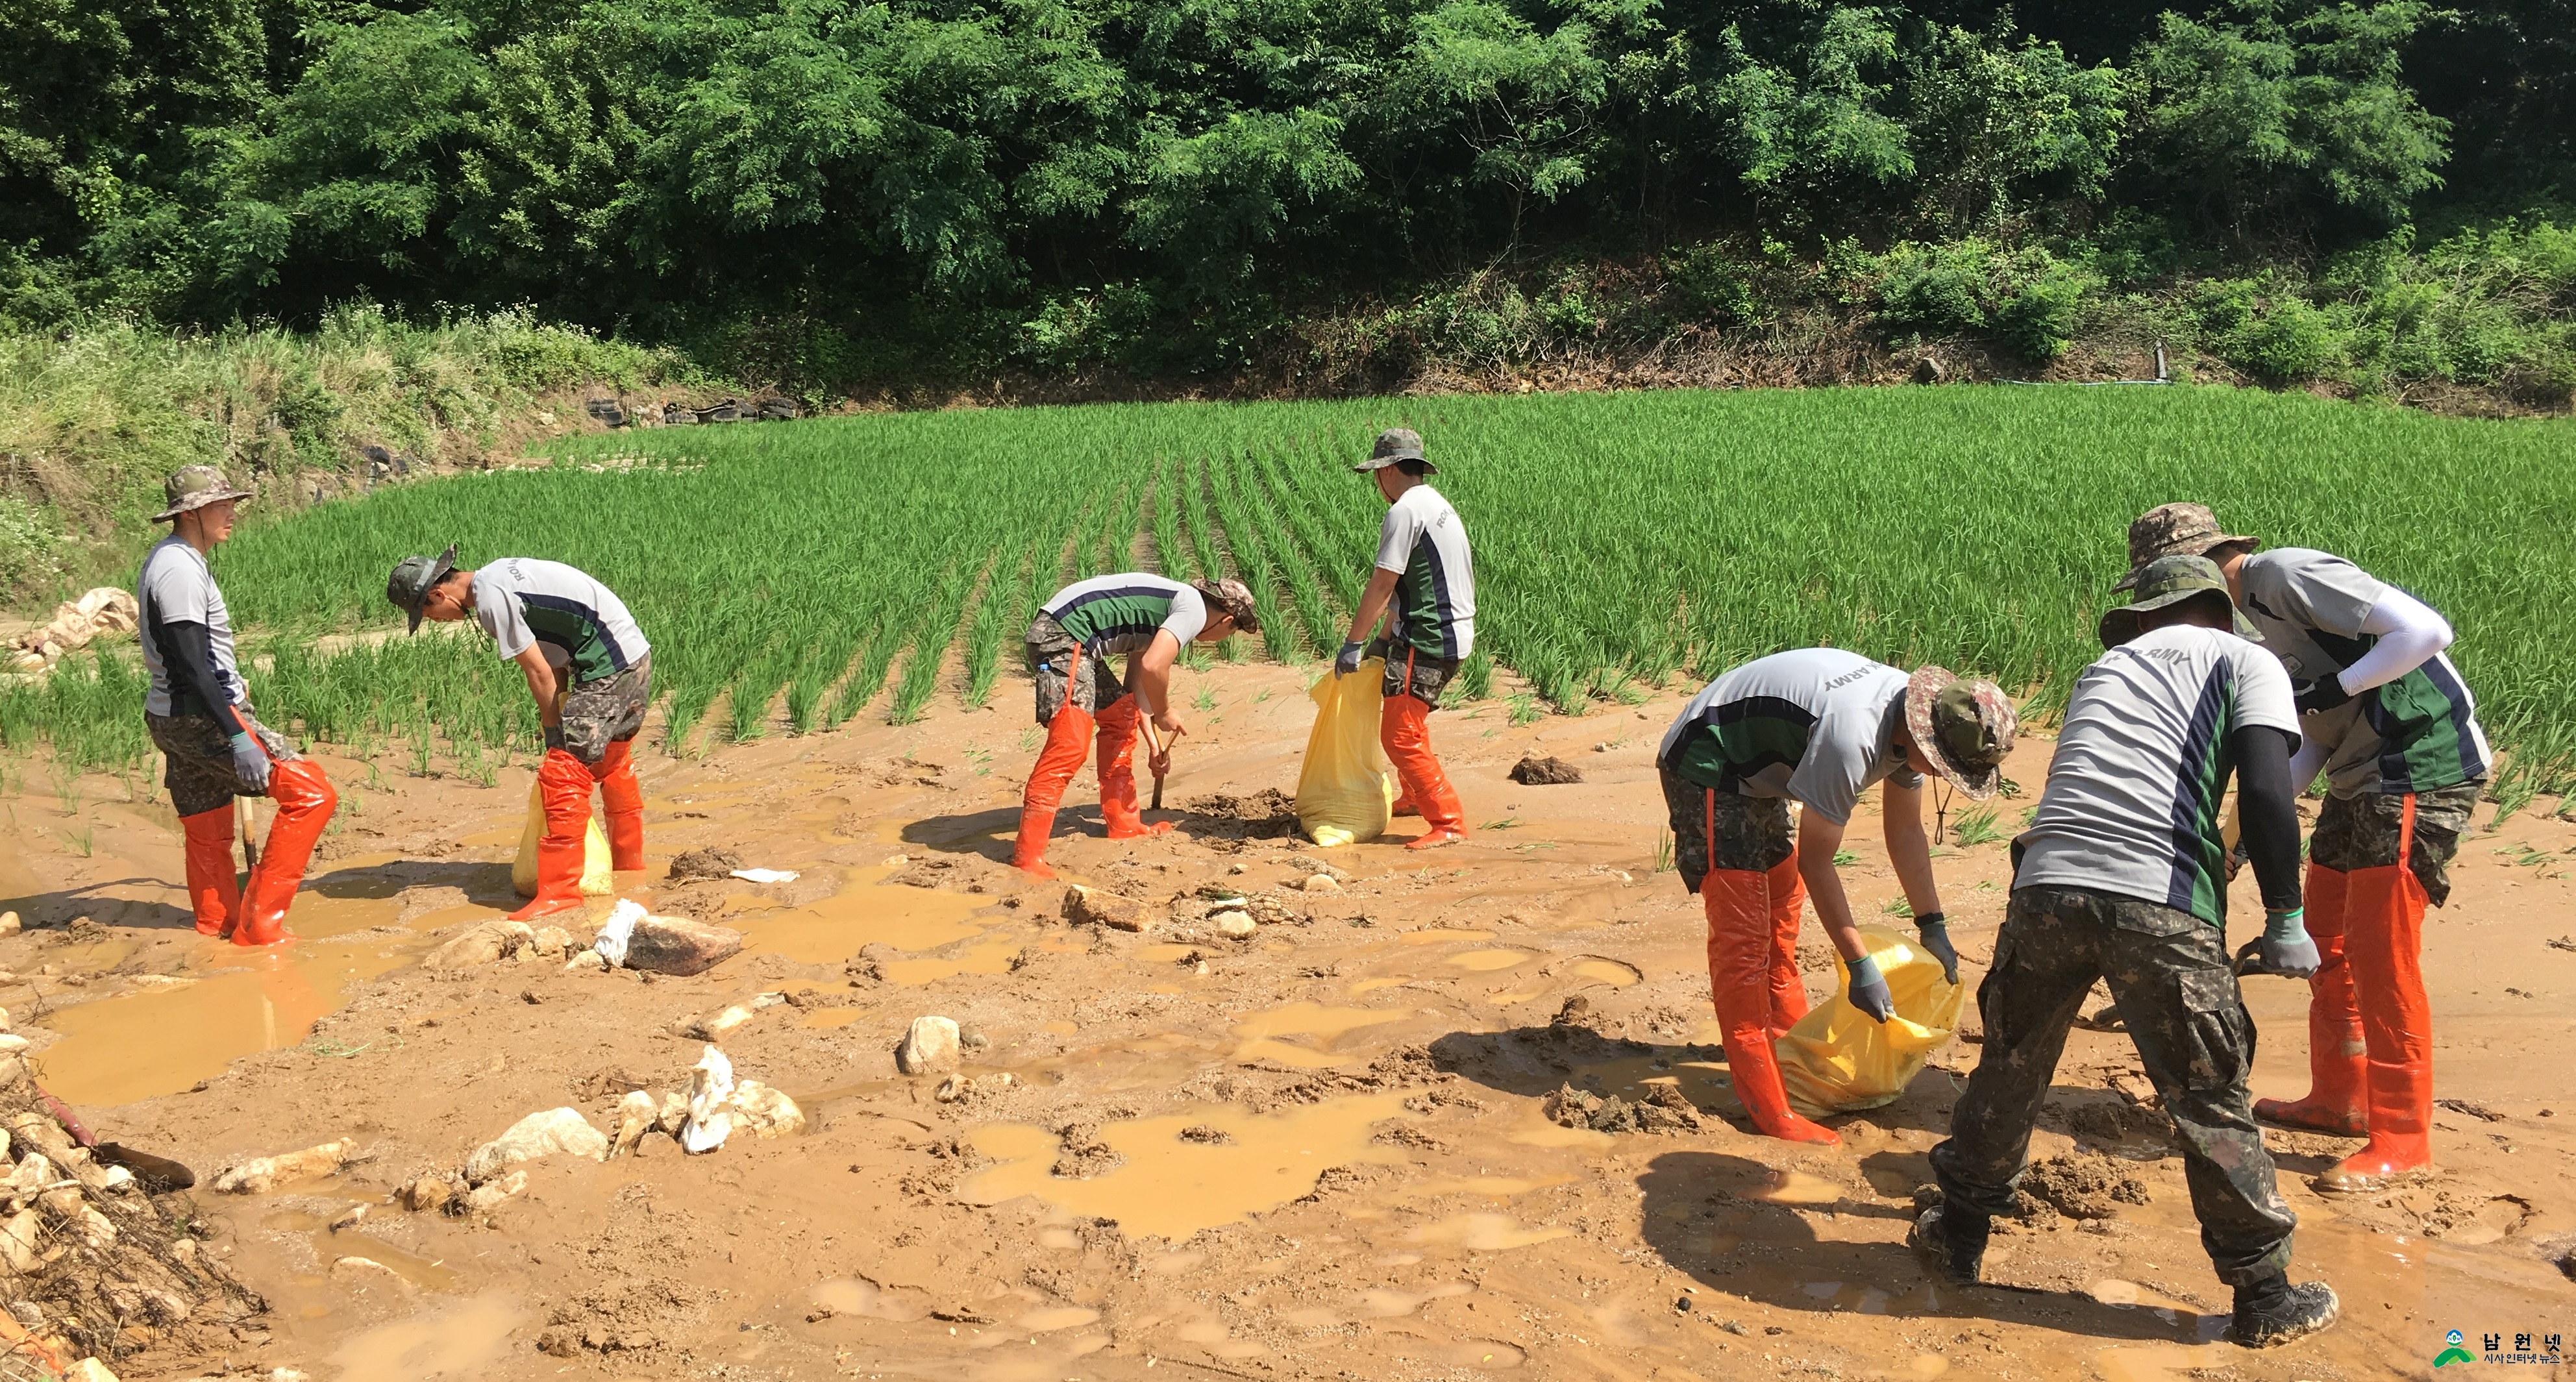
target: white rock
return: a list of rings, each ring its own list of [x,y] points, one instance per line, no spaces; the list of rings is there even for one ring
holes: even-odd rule
[[[907,855],[898,853],[887,857],[882,862],[880,866],[891,869],[899,869],[907,866],[910,862]]]
[[[1211,925],[1219,934],[1231,939],[1246,939],[1255,934],[1258,928],[1256,923],[1248,912],[1240,910],[1229,910],[1217,913],[1209,919]]]
[[[0,935],[16,934],[20,932],[22,925],[20,914],[13,910],[0,913]]]
[[[0,1054],[14,1054],[26,1051],[32,1045],[26,1038],[10,1033],[0,1033]]]
[[[692,1019],[682,1025],[679,1035],[710,1041],[717,1040],[751,1020],[755,1014],[751,1009],[742,1005],[732,1005],[712,1016],[704,1016]]]
[[[0,1223],[0,1264],[13,1274],[25,1275],[34,1271],[39,1263],[44,1231],[39,1210],[28,1208]]]
[[[469,1183],[479,1186],[491,1180],[518,1163],[560,1153],[604,1160],[609,1146],[608,1138],[590,1125],[578,1110],[566,1106],[527,1115],[496,1139],[477,1149],[468,1160],[464,1172]]]
[[[914,1020],[896,1053],[898,1068],[903,1073],[913,1075],[928,1074],[954,1068],[961,1060],[960,1032],[957,1023],[945,1016],[924,1016]]]
[[[1310,875],[1301,882],[1301,890],[1309,893],[1338,892],[1344,891],[1342,884],[1330,874],[1321,872]]]
[[[468,1194],[466,1201],[469,1210],[479,1213],[489,1211],[510,1198],[524,1192],[529,1181],[525,1170],[514,1170],[505,1176],[477,1187]]]
[[[679,1137],[683,1150],[692,1153],[711,1152],[721,1145],[731,1133],[733,1118],[730,1103],[735,1090],[731,1061],[713,1045],[704,1046],[701,1059],[693,1069],[688,1101],[688,1120]]]
[[[0,1032],[6,1032],[11,1030],[9,1016],[5,1008],[0,1008]]]
[[[331,1265],[331,1276],[344,1280],[389,1278],[398,1283],[402,1280],[393,1269],[371,1258],[351,1255],[338,1258]]]
[[[791,1098],[783,1092],[746,1078],[735,1085],[728,1107],[735,1127],[749,1132],[757,1139],[799,1135],[807,1129],[807,1117]]]
[[[1246,874],[1249,866],[1239,861],[1230,865],[1227,870],[1228,875],[1238,876]]]
[[[611,966],[596,950],[584,949],[572,956],[565,966],[566,971],[579,970],[607,971]]]
[[[570,932],[560,927],[545,926],[534,930],[534,949],[537,956],[544,958],[560,958],[576,948],[577,942]]]
[[[103,1363],[95,1357],[88,1357],[74,1364],[62,1374],[64,1382],[118,1382],[116,1375]]]
[[[655,1127],[659,1111],[659,1103],[649,1091],[635,1090],[626,1094],[619,1104],[619,1129],[612,1142],[610,1156],[632,1153],[644,1134]]]
[[[213,1180],[211,1188],[217,1193],[262,1194],[283,1182],[336,1172],[354,1149],[354,1143],[344,1140],[321,1144],[301,1151],[248,1160],[220,1171]]]

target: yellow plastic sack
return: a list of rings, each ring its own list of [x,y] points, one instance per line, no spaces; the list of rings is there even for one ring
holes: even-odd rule
[[[1847,982],[1775,1043],[1775,1054],[1789,1102],[1799,1112],[1809,1117],[1874,1108],[1894,1101],[1935,1051],[1952,1039],[1967,988],[1947,982],[1942,966],[1914,938],[1885,927],[1864,924],[1860,933],[1890,990],[1896,1012],[1885,1025],[1878,1023],[1850,1004]]]
[[[1382,701],[1383,659],[1365,659],[1356,673],[1339,676],[1327,672],[1308,691],[1317,708],[1295,796],[1301,829],[1318,845],[1337,846],[1377,838],[1388,829],[1396,788],[1378,739]]]
[[[512,874],[515,891],[522,897],[534,897],[538,889],[537,846],[545,831],[545,821],[539,789],[532,783],[526,822]],[[604,896],[614,892],[611,850],[600,824],[598,815],[594,811],[588,823],[581,890],[585,895]]]

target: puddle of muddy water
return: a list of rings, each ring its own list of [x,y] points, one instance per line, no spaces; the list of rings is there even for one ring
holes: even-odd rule
[[[1113,1218],[1127,1235],[1184,1239],[1198,1231],[1278,1207],[1312,1192],[1325,1168],[1357,1162],[1401,1161],[1392,1150],[1371,1145],[1371,1130],[1378,1122],[1407,1116],[1400,1093],[1341,1097],[1279,1114],[1259,1115],[1233,1105],[1208,1105],[1184,1112],[1103,1125],[1098,1138],[1125,1158],[1124,1164],[1087,1180],[1053,1176],[1058,1140],[1040,1127],[1011,1124],[986,1125],[970,1137],[979,1153],[1005,1163],[978,1173],[960,1189],[961,1200],[990,1206],[1025,1194],[1073,1213]],[[1183,1128],[1211,1128],[1231,1139],[1221,1142],[1183,1141]]]
[[[925,951],[982,934],[986,928],[969,920],[971,914],[992,904],[990,898],[903,886],[881,886],[895,871],[882,865],[849,870],[842,891],[807,905],[727,919],[745,934],[748,951],[777,954],[800,963],[823,964],[845,961],[867,944],[881,943],[903,952]],[[965,972],[992,973],[1007,970],[1007,955],[1002,970],[980,969]],[[924,978],[907,978],[895,982],[924,983]]]
[[[425,1290],[444,1293],[454,1289],[459,1275],[442,1262],[427,1259],[355,1230],[333,1233],[328,1226],[333,1216],[300,1211],[282,1211],[262,1218],[261,1227],[276,1231],[306,1235],[324,1272],[342,1257],[360,1257],[378,1263],[399,1278]]]
[[[1240,1064],[1264,1059],[1305,1068],[1325,1068],[1358,1058],[1330,1051],[1336,1039],[1354,1029],[1403,1020],[1406,1012],[1326,1006],[1306,1001],[1249,1015],[1234,1028],[1237,1036],[1244,1039],[1232,1058]],[[1283,1036],[1307,1036],[1317,1039],[1322,1049],[1314,1049],[1276,1039]]]
[[[281,947],[253,949],[202,939],[189,957],[190,985],[146,990],[60,1009],[46,1015],[43,1023],[64,1036],[40,1058],[48,1089],[72,1104],[110,1106],[177,1092],[219,1073],[241,1056],[303,1042],[317,1020],[343,1006],[349,985],[408,964],[429,945],[429,933],[461,921],[496,915],[491,909],[467,905],[426,914],[412,921],[407,933],[337,944],[301,930],[308,924],[336,935],[390,923],[399,909],[390,899],[325,899],[310,893],[300,896],[289,920],[301,938]]]
[[[1473,950],[1449,957],[1446,963],[1474,972],[1484,972],[1512,967],[1525,962],[1531,957],[1529,953],[1517,950],[1496,948]]]
[[[435,1314],[404,1319],[371,1329],[350,1338],[329,1360],[345,1378],[382,1382],[458,1382],[488,1376],[512,1351],[507,1335],[528,1317],[528,1312],[504,1294],[481,1296]]]

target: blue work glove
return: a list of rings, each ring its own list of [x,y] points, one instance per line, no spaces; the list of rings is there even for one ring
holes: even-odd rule
[[[559,725],[542,728],[545,747],[548,751],[560,751],[566,748],[565,730]]]
[[[1849,977],[1849,998],[1853,1005],[1880,1023],[1885,1023],[1895,1013],[1892,996],[1873,958],[1865,955],[1847,962]]]
[[[2237,975],[2265,974],[2296,978],[2312,977],[2321,964],[2318,948],[2305,929],[2303,908],[2285,912],[2267,911],[2264,934],[2247,942],[2236,954],[2234,969]]]
[[[238,780],[254,792],[264,792],[269,784],[273,767],[270,758],[248,732],[237,732],[229,737],[230,750],[234,771]]]
[[[2351,699],[2351,694],[2344,688],[2338,672],[2310,681],[2297,681],[2293,683],[2295,709],[2301,716],[2325,712],[2343,704]]]
[[[1347,641],[1341,647],[1335,659],[1334,670],[1337,675],[1347,675],[1358,671],[1364,650],[1364,644],[1359,641]]]
[[[1925,913],[1916,919],[1918,937],[1926,951],[1942,963],[1946,982],[1956,986],[1958,982],[1958,955],[1947,934],[1945,914],[1939,912]]]

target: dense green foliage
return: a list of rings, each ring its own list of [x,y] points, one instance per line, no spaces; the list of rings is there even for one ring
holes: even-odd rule
[[[1560,252],[1588,261],[1703,256],[1691,278],[1767,283],[1766,264],[1889,252],[1891,325],[1983,333],[2033,359],[2053,356],[2080,310],[2150,286],[2380,242],[2431,207],[2447,225],[2554,206],[2575,153],[2576,15],[2568,0],[2513,0],[2452,12],[2411,0],[2204,0],[1840,6],[1817,0],[1187,0],[90,0],[0,0],[0,316],[43,324],[114,306],[168,321],[317,320],[330,304],[365,297],[409,311],[528,304],[550,317],[691,345],[701,359],[824,384],[953,379],[987,368],[1224,374],[1274,352],[1300,318],[1442,292],[1480,266]],[[2265,360],[2327,360],[2296,341]]]
[[[2124,525],[2147,506],[2184,496],[2209,501],[2235,530],[2344,553],[2444,610],[2491,732],[2529,780],[2563,786],[2576,772],[2576,686],[2565,653],[2576,619],[2576,472],[2565,464],[2576,423],[2462,421],[2226,389],[2030,390],[1948,388],[1485,397],[1255,405],[1170,404],[907,414],[565,441],[553,467],[437,480],[318,507],[238,537],[215,561],[233,611],[277,661],[251,678],[262,714],[305,735],[346,743],[408,742],[471,762],[531,745],[535,719],[510,670],[474,639],[391,638],[321,655],[313,634],[397,629],[383,575],[399,557],[461,541],[463,562],[535,552],[583,565],[622,593],[653,642],[667,747],[828,728],[865,713],[904,723],[941,694],[991,699],[1037,600],[1066,580],[1153,561],[1177,576],[1222,569],[1253,582],[1271,656],[1302,661],[1335,648],[1373,556],[1381,501],[1347,466],[1379,426],[1421,429],[1477,548],[1480,655],[1463,680],[1480,693],[1497,662],[1560,712],[1785,647],[1832,643],[1903,665],[1934,660],[2030,689],[2039,710],[2062,704],[2124,559]],[[76,664],[0,696],[0,734],[14,747],[49,732],[63,754],[107,762],[136,736],[92,729],[87,706],[130,721],[132,689],[82,691],[93,674]]]

